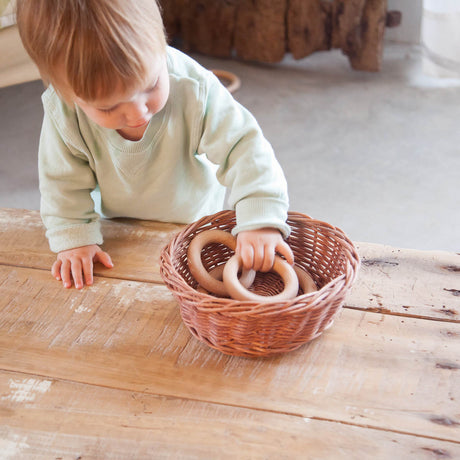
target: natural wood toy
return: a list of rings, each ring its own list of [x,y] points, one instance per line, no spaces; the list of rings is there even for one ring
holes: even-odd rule
[[[197,235],[191,242],[187,253],[188,265],[192,275],[202,288],[212,293],[223,297],[228,296],[228,291],[222,280],[223,265],[216,267],[212,272],[208,273],[203,265],[201,258],[201,252],[205,246],[211,243],[220,243],[226,246],[233,251],[236,249],[236,240],[234,236],[229,233],[222,230],[208,230]],[[247,287],[251,286],[256,274],[253,270],[243,270],[239,283]]]
[[[201,252],[205,246],[211,243],[221,243],[234,251],[236,247],[236,238],[228,232],[221,230],[210,230],[199,233],[191,242],[187,253],[189,269],[200,287],[220,296],[229,296],[236,300],[269,301],[273,302],[287,300],[296,297],[300,285],[304,294],[318,289],[310,275],[298,267],[291,267],[282,257],[276,256],[272,271],[279,274],[284,284],[284,289],[278,294],[267,296],[257,294],[248,290],[255,278],[255,270],[242,270],[242,275],[238,279],[238,274],[241,269],[241,261],[238,256],[234,255],[223,265],[219,265],[208,273],[204,267],[201,258]]]
[[[231,93],[237,91],[241,86],[241,81],[238,76],[231,72],[219,69],[210,69],[214,74],[221,82],[227,89]]]
[[[284,285],[284,289],[278,294],[271,296],[265,296],[256,294],[251,292],[242,286],[238,281],[237,274],[241,262],[238,256],[235,255],[230,258],[225,265],[223,276],[224,284],[231,298],[238,300],[252,300],[261,302],[266,301],[282,301],[294,298],[297,294],[299,286],[297,276],[293,268],[284,260],[280,256],[275,256],[275,260],[272,269],[274,272],[279,274],[283,281]]]

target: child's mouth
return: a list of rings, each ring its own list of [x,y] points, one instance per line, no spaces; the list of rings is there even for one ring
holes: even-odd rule
[[[133,125],[127,125],[129,129],[130,128],[138,128],[144,126],[148,123],[149,123],[150,119],[146,120],[145,120],[141,122],[137,123]]]
[[[137,122],[132,125],[127,125],[129,129],[130,128],[139,128],[146,125],[150,120],[151,117],[148,118]]]

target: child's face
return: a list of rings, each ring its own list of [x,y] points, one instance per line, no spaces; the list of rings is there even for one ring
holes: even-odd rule
[[[167,101],[169,94],[169,77],[165,57],[160,57],[152,67],[151,78],[151,84],[146,88],[139,88],[125,94],[122,92],[117,92],[107,98],[88,102],[84,101],[77,97],[72,98],[75,103],[81,108],[90,119],[99,125],[106,128],[119,130],[140,128],[146,126],[153,115],[157,113],[163,109]]]

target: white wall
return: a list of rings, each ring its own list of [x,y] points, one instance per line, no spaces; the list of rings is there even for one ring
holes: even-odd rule
[[[400,26],[393,28],[387,28],[385,34],[386,40],[407,43],[420,43],[421,24],[423,5],[423,0],[388,0],[388,10],[398,10],[402,12],[402,21]]]

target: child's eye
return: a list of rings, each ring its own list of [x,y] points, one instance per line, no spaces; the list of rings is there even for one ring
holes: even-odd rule
[[[158,84],[158,80],[156,83],[155,81],[155,84],[148,88],[147,88],[146,92],[150,93],[151,92],[152,92],[157,89]]]
[[[113,108],[105,109],[98,109],[102,112],[106,114],[108,114],[112,112],[116,109],[114,106]]]

